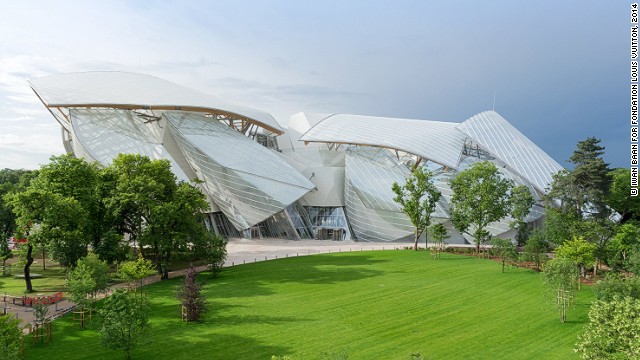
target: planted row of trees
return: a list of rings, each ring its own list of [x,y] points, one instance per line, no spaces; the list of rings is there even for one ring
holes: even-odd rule
[[[469,168],[459,173],[450,183],[453,194],[450,203],[449,211],[454,228],[463,234],[467,234],[473,238],[476,245],[476,251],[480,252],[480,246],[492,238],[487,228],[489,224],[501,220],[509,215],[514,219],[510,226],[516,230],[518,239],[525,241],[528,234],[528,224],[524,221],[534,203],[534,199],[527,187],[522,185],[516,187],[513,181],[502,176],[499,170],[492,162],[485,161],[474,164]],[[442,195],[433,182],[434,173],[423,167],[416,167],[404,185],[393,184],[392,190],[396,195],[394,199],[400,206],[401,210],[408,216],[415,229],[414,234],[414,249],[417,249],[418,240],[423,233],[427,233],[438,202]]]

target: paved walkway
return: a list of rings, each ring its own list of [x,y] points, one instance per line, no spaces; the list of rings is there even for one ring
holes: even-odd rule
[[[228,256],[223,267],[227,267],[247,263],[271,260],[288,257],[303,256],[323,253],[399,249],[413,246],[413,243],[374,243],[347,241],[315,240],[303,240],[299,241],[276,239],[266,239],[252,240],[237,238],[231,238],[227,246]],[[10,298],[0,296],[0,313],[6,308],[7,315],[14,316],[25,324],[34,323],[33,308],[21,305],[21,300],[14,301]],[[74,310],[75,304],[65,299],[55,304],[49,305],[49,317],[54,319]],[[153,275],[144,279],[144,285],[160,281],[159,275]],[[168,273],[170,278],[182,276],[186,273],[187,269],[183,269]],[[112,285],[109,292],[122,287],[127,287],[126,283]],[[206,270],[206,266],[197,267],[198,271]],[[31,296],[39,296],[39,294],[32,294]]]

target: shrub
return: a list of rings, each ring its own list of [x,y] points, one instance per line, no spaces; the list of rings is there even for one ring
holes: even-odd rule
[[[187,321],[198,321],[205,310],[207,305],[205,296],[201,292],[202,288],[202,284],[198,283],[196,280],[198,273],[192,266],[186,273],[184,283],[178,288],[177,297],[181,302],[181,305],[185,307],[187,311]]]
[[[574,351],[581,353],[582,359],[636,359],[640,358],[640,316],[640,300],[628,297],[624,298],[617,297],[609,302],[598,300],[592,304],[589,314],[589,322],[584,334],[580,335]]]
[[[612,301],[616,296],[623,297],[630,297],[636,299],[640,299],[640,277],[623,278],[623,277],[616,273],[610,273],[604,279],[597,282],[593,287],[597,299],[604,301]]]

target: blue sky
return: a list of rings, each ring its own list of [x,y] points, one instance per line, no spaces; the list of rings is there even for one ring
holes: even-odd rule
[[[453,2],[405,1],[18,1],[0,0],[0,168],[35,168],[63,150],[59,127],[25,82],[29,79],[52,74],[96,70],[119,70],[149,74],[267,111],[285,125],[290,115],[297,112],[347,113],[460,122],[479,112],[492,109],[495,95],[495,110],[564,166],[577,142],[591,135],[601,139],[606,149],[605,160],[615,167],[629,167],[629,1],[457,1]]]

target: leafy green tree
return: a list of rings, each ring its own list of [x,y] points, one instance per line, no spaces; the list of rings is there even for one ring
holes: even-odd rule
[[[19,327],[20,322],[11,316],[0,316],[0,358],[7,360],[22,360],[22,333]]]
[[[118,277],[129,282],[131,288],[141,287],[144,278],[155,273],[153,263],[149,260],[139,256],[137,260],[133,261],[128,261],[124,262],[119,265],[117,273]]]
[[[543,278],[552,297],[556,299],[556,304],[560,314],[561,321],[565,323],[566,317],[566,310],[572,301],[574,292],[579,287],[579,273],[575,263],[569,259],[557,258],[547,262],[543,274]]]
[[[124,351],[127,359],[131,359],[131,352],[144,340],[149,329],[149,307],[145,300],[133,298],[127,290],[118,289],[104,301],[104,306],[99,312],[103,319],[102,326],[100,332],[101,337],[100,342],[102,346],[114,350],[120,349]]]
[[[505,268],[506,263],[517,262],[519,255],[515,245],[508,239],[493,238],[492,242],[493,246],[491,250],[493,254],[494,254],[500,258],[502,263],[502,271],[504,274]]]
[[[187,312],[187,321],[198,321],[200,318],[202,313],[206,310],[207,306],[206,298],[202,293],[202,284],[197,281],[197,271],[192,267],[187,270],[183,284],[178,289],[176,296],[180,301],[182,306],[186,308]]]
[[[453,225],[457,230],[473,237],[476,244],[476,251],[480,252],[480,247],[490,236],[487,228],[490,223],[501,220],[508,215],[510,208],[510,198],[509,193],[513,185],[513,181],[502,177],[499,171],[493,163],[486,161],[473,164],[470,168],[459,173],[451,182],[451,187],[453,194],[450,205],[450,212]]]
[[[96,281],[92,278],[90,269],[84,264],[79,264],[70,271],[67,282],[67,286],[69,290],[70,298],[82,312],[91,305],[89,296],[95,292],[96,286]],[[83,315],[81,326],[84,329],[85,324]]]
[[[527,261],[533,261],[538,269],[540,269],[542,264],[548,260],[548,256],[547,254],[550,249],[549,243],[545,239],[545,234],[543,230],[535,229],[532,234],[527,240],[524,247],[523,259]]]
[[[633,248],[633,249],[630,253],[626,262],[625,263],[625,267],[628,271],[633,272],[636,276],[640,276],[640,245]]]
[[[619,168],[609,172],[612,180],[608,198],[607,200],[607,204],[622,216],[621,222],[625,223],[630,220],[640,221],[640,197],[636,196],[630,196],[631,188],[631,176],[629,168]]]
[[[445,241],[449,236],[447,229],[442,223],[438,223],[430,228],[429,233],[434,244],[431,250],[432,250],[435,259],[440,257],[440,253],[446,249],[446,245]]]
[[[92,291],[94,297],[96,293],[106,291],[109,287],[111,279],[109,266],[107,262],[99,259],[97,255],[93,253],[89,253],[86,257],[82,258],[78,261],[78,267],[83,266],[87,269],[90,274],[91,278],[95,281],[95,287]]]
[[[634,248],[640,245],[640,227],[634,222],[627,222],[620,226],[615,236],[608,244],[608,249],[610,254],[609,259],[609,264],[612,268],[617,269],[624,268],[626,264],[627,259]]]
[[[580,236],[597,245],[595,255],[594,272],[596,272],[601,261],[607,262],[607,243],[614,235],[615,223],[611,220],[613,210],[608,204],[610,200],[611,180],[607,163],[602,158],[605,148],[599,145],[600,140],[591,137],[577,143],[577,148],[573,153],[569,161],[575,166],[572,171],[564,170],[554,175],[552,186],[549,194],[550,202],[559,205],[558,210],[563,213],[564,221],[558,225],[565,227],[566,231],[571,233],[571,237]]]
[[[113,186],[104,202],[114,219],[119,219],[119,227],[122,232],[129,234],[130,239],[139,246],[140,252],[147,258],[153,258],[156,269],[163,279],[167,279],[172,256],[176,252],[188,252],[189,245],[199,241],[204,227],[202,219],[203,213],[208,207],[204,194],[189,184],[176,182],[175,175],[171,172],[170,163],[166,160],[152,160],[144,156],[121,153],[105,171],[108,178],[113,179]],[[145,250],[145,244],[149,247],[150,251]]]
[[[21,170],[5,169],[0,170],[0,238],[7,238],[13,236],[16,230],[16,218],[11,208],[10,201],[6,195],[19,191],[26,186],[32,177],[37,172],[29,170],[19,169]]]
[[[516,237],[517,243],[521,245],[525,243],[529,235],[530,231],[529,226],[525,220],[535,202],[535,200],[531,194],[530,190],[524,185],[512,187],[510,201],[511,205],[510,214],[513,219],[509,226],[517,231]]]
[[[421,167],[416,167],[413,171],[411,176],[407,178],[406,183],[402,186],[395,182],[391,187],[395,195],[394,201],[400,204],[401,209],[409,218],[414,227],[414,250],[418,250],[418,243],[420,236],[430,227],[432,214],[436,209],[436,205],[440,198],[441,194],[433,183],[433,174],[428,169]]]
[[[223,237],[219,235],[208,232],[205,236],[208,240],[206,245],[207,247],[205,251],[205,257],[207,261],[208,267],[214,277],[217,277],[222,270],[222,269],[227,257],[227,240]]]
[[[2,262],[3,272],[3,276],[5,275],[5,271],[6,261],[12,257],[13,257],[13,253],[9,247],[8,240],[6,237],[2,237],[1,239],[0,237],[0,259]]]
[[[617,298],[608,302],[598,300],[592,304],[589,314],[589,322],[584,333],[580,335],[576,344],[575,350],[580,353],[583,359],[635,359],[640,358],[640,323],[640,300],[629,297],[624,298]]]
[[[587,242],[583,237],[577,237],[572,240],[565,243],[555,249],[555,253],[558,258],[570,260],[580,268],[580,273],[583,278],[585,277],[585,268],[594,264],[596,260],[595,255],[596,247],[594,244]]]
[[[30,275],[30,267],[33,262],[33,248],[45,247],[54,242],[53,253],[63,266],[73,266],[78,258],[86,254],[86,247],[81,247],[74,246],[81,237],[77,224],[82,222],[86,214],[74,199],[63,197],[57,194],[38,189],[33,183],[25,190],[11,195],[11,202],[13,210],[16,214],[16,220],[18,225],[17,238],[26,238],[27,242],[22,246],[26,247],[24,273],[27,293],[33,291]]]
[[[599,280],[593,287],[594,292],[598,300],[609,301],[613,300],[616,297],[631,297],[635,299],[640,299],[640,277],[635,276],[626,278],[617,273],[608,273],[603,280]]]

